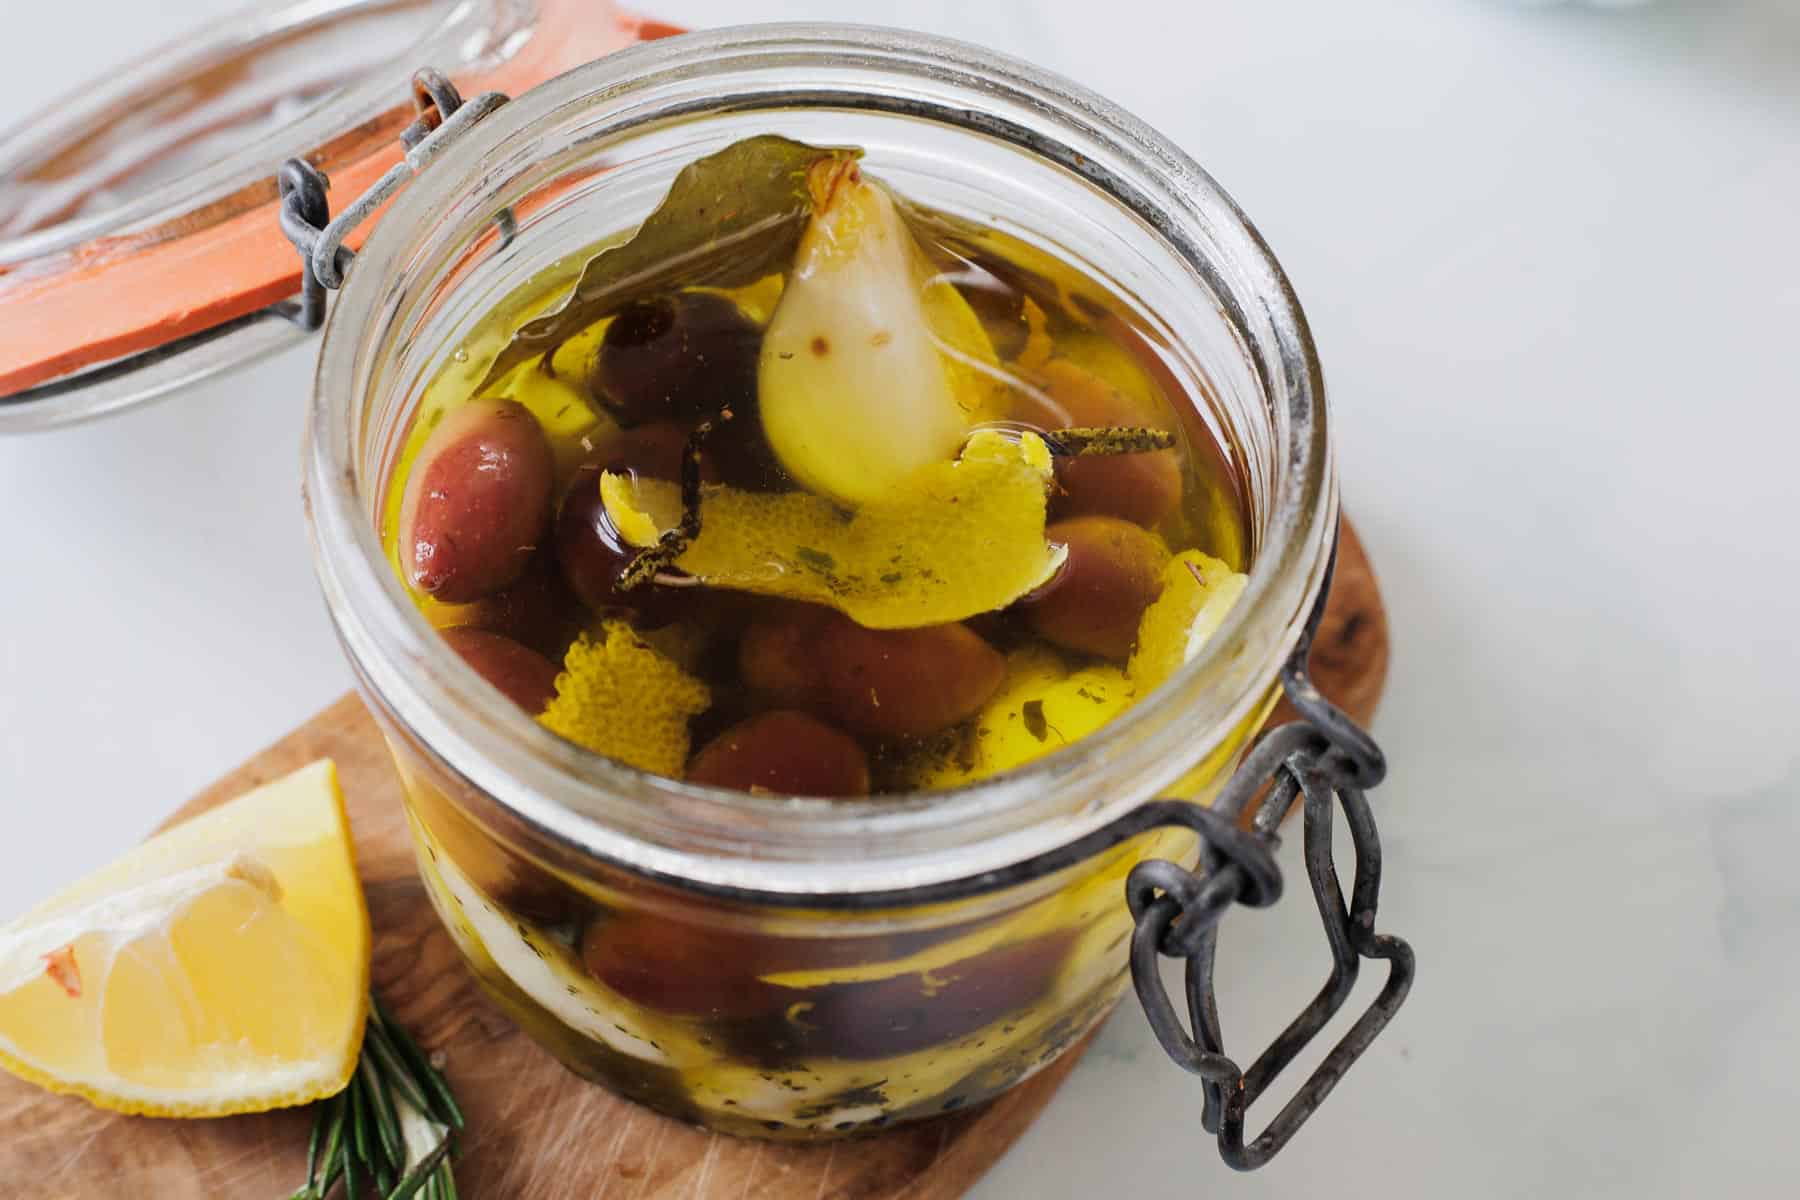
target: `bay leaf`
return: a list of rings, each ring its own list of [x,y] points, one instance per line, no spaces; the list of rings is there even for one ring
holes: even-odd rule
[[[476,394],[493,385],[521,363],[540,354],[550,355],[564,341],[636,299],[673,288],[698,286],[737,287],[787,268],[812,209],[807,173],[821,160],[861,158],[861,150],[853,147],[816,147],[773,134],[743,139],[687,165],[677,174],[666,196],[629,239],[600,253],[587,264],[570,295],[559,308],[520,327],[489,368]]]

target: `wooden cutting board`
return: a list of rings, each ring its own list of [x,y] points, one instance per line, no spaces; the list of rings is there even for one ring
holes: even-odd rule
[[[961,1195],[999,1158],[1051,1098],[1080,1056],[1081,1047],[989,1106],[867,1138],[819,1146],[761,1143],[718,1136],[652,1113],[573,1076],[519,1032],[482,996],[433,914],[417,876],[401,810],[400,788],[381,737],[357,698],[348,695],[193,799],[170,819],[174,823],[325,755],[336,760],[347,797],[375,934],[374,985],[428,1049],[439,1050],[469,1120],[458,1177],[462,1195],[478,1200],[550,1200],[555,1197],[684,1200],[947,1200]],[[12,1198],[145,1196],[165,1200],[228,1196],[277,1200],[301,1183],[310,1117],[304,1110],[191,1122],[114,1115],[0,1075],[0,1192]],[[1374,576],[1355,533],[1346,525],[1333,593],[1312,657],[1321,689],[1365,723],[1372,716],[1386,674],[1389,632]]]

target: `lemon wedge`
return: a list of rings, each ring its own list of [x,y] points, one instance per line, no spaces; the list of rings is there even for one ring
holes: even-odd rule
[[[104,1109],[158,1116],[214,1116],[302,1104],[341,1091],[355,1069],[362,1039],[370,965],[370,926],[334,765],[324,759],[162,833],[0,929],[0,1067],[53,1091],[78,1094]]]

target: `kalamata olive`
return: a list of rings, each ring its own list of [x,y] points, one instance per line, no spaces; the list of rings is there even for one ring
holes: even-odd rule
[[[1158,537],[1135,524],[1115,517],[1087,516],[1058,522],[1046,528],[1045,538],[1068,547],[1068,558],[1055,578],[1018,602],[1017,609],[1035,633],[1064,648],[1115,660],[1129,657],[1143,612],[1161,592],[1160,574],[1169,552]]]
[[[752,621],[741,636],[738,647],[737,666],[740,677],[751,690],[780,705],[803,709],[815,708],[818,700],[818,642],[829,611],[805,604],[781,602],[770,605]]]
[[[741,404],[713,418],[713,431],[705,441],[703,451],[703,478],[714,479],[739,489],[754,491],[790,491],[797,486],[780,464],[769,445],[753,404]]]
[[[636,301],[615,316],[596,354],[589,386],[626,425],[669,420],[685,431],[709,419],[713,429],[704,446],[707,477],[747,490],[779,490],[794,486],[768,445],[757,410],[757,362],[763,331],[730,299],[711,293],[684,291]]]
[[[522,574],[549,519],[554,460],[548,441],[531,412],[512,400],[476,400],[449,411],[426,439],[407,479],[399,527],[399,549],[408,582],[415,588],[451,604],[476,601],[513,583]]]
[[[1180,502],[1182,487],[1180,463],[1175,450],[1143,453],[1062,458],[1055,464],[1058,487],[1051,504],[1052,519],[1088,515],[1112,515],[1149,527],[1165,519]],[[1093,372],[1068,360],[1052,359],[1035,374],[1039,394],[1019,392],[1013,414],[1015,419],[1045,430],[1079,427],[1166,425]]]
[[[532,716],[541,712],[554,695],[559,668],[546,657],[505,636],[477,628],[464,626],[443,630],[442,635],[451,648],[490,683]]]
[[[598,446],[590,457],[591,462],[608,470],[653,479],[676,481],[680,479],[683,459],[688,439],[688,433],[676,422],[666,420],[642,425],[620,431]],[[703,468],[702,477],[710,482],[714,480]]]
[[[695,756],[686,772],[689,781],[742,790],[760,790],[785,795],[826,796],[866,796],[870,783],[867,755],[852,738],[808,714],[790,710],[773,710],[741,721],[707,743]]]
[[[923,736],[948,727],[974,714],[998,689],[1006,674],[1003,656],[960,623],[899,630],[867,630],[834,610],[793,606],[749,626],[740,643],[738,667],[748,686],[783,705],[813,712],[852,732],[882,738]]]
[[[677,480],[686,437],[674,423],[660,422],[625,431],[601,449],[595,460],[578,469],[563,497],[555,524],[554,543],[564,578],[584,603],[595,612],[633,612],[652,625],[665,623],[680,612],[686,598],[678,590],[647,583],[627,593],[618,589],[619,576],[641,549],[623,541],[605,510],[598,485],[601,471],[632,472],[649,478]]]
[[[803,1045],[811,1053],[846,1059],[880,1059],[943,1046],[1046,997],[1074,942],[1074,934],[1058,931],[999,947],[949,966],[870,982],[832,985],[807,991]]]
[[[752,406],[755,400],[757,363],[762,330],[730,299],[713,293],[682,291],[631,302],[613,318],[596,353],[590,386],[602,403],[627,425],[672,419],[687,428],[727,407]]]
[[[429,852],[446,854],[457,869],[497,906],[527,919],[550,925],[575,919],[587,905],[585,898],[549,873],[495,839],[446,801],[423,798],[414,792],[419,817],[438,848]]]
[[[764,952],[771,948],[753,934],[637,913],[625,913],[597,918],[585,930],[580,947],[584,964],[594,978],[632,1002],[675,1016],[737,1018],[779,1011],[802,998],[801,992],[762,983],[757,976],[781,969],[783,964]]]
[[[520,578],[510,586],[471,605],[452,610],[454,626],[468,626],[507,637],[554,661],[559,661],[568,645],[591,620],[591,615],[563,578],[552,544],[547,543],[538,550]]]

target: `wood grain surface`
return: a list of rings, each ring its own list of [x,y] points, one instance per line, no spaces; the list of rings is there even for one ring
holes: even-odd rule
[[[963,1195],[1048,1102],[1080,1056],[1080,1046],[1024,1084],[983,1108],[853,1141],[814,1146],[752,1142],[719,1136],[652,1113],[573,1076],[510,1024],[482,995],[433,914],[417,877],[402,815],[399,786],[382,739],[358,699],[348,695],[181,807],[171,824],[323,756],[335,758],[347,797],[375,933],[374,976],[378,990],[427,1048],[440,1052],[469,1119],[458,1177],[462,1194],[475,1200],[609,1197],[621,1200],[900,1200],[946,1200]],[[190,1122],[113,1115],[0,1074],[0,1194],[20,1200],[43,1197],[280,1198],[302,1181],[309,1116],[304,1110]],[[1366,723],[1379,697],[1388,662],[1388,629],[1373,572],[1354,531],[1346,524],[1331,602],[1314,647],[1313,668],[1322,691]]]

